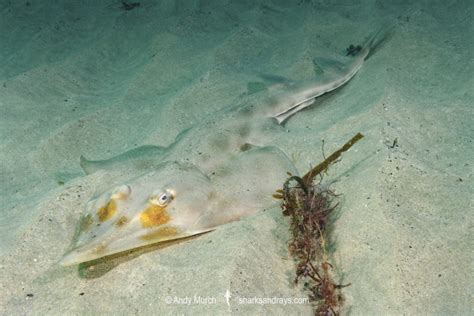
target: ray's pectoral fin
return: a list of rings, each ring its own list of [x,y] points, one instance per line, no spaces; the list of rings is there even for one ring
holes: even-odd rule
[[[287,172],[291,172],[297,174],[297,170],[291,161],[281,150],[276,147],[271,146],[263,147],[252,146],[249,150],[242,152],[228,161],[222,166],[214,171],[210,176],[211,181],[215,190],[215,204],[212,212],[206,213],[199,219],[198,227],[215,227],[256,213],[277,203],[272,197],[276,189],[278,189],[287,177]]]
[[[146,170],[148,168],[153,166],[159,156],[162,156],[168,148],[159,146],[146,145],[132,149],[109,159],[103,160],[89,160],[82,156],[80,158],[80,165],[86,174],[91,174],[99,170],[111,170],[124,167],[124,165]]]

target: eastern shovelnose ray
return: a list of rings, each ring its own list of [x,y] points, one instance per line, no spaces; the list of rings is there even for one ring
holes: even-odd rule
[[[61,265],[72,265],[154,243],[182,238],[213,230],[220,225],[254,214],[275,204],[272,195],[285,181],[288,171],[296,175],[297,171],[292,163],[282,151],[274,146],[264,146],[268,135],[278,132],[282,128],[281,124],[292,115],[313,103],[315,98],[342,86],[356,74],[373,48],[385,38],[386,32],[379,31],[373,35],[361,46],[349,50],[345,62],[321,59],[319,63],[324,72],[313,81],[300,85],[287,84],[285,90],[258,105],[249,104],[223,111],[210,117],[203,122],[181,133],[169,147],[145,146],[137,148],[111,159],[102,161],[89,161],[81,156],[81,165],[88,174],[100,169],[113,170],[133,170],[135,176],[124,183],[101,194],[89,202],[86,211],[80,221],[73,248],[61,259]]]

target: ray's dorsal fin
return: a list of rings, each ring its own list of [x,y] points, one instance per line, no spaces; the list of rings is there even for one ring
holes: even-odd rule
[[[249,95],[262,91],[266,90],[270,93],[280,92],[283,90],[288,90],[295,85],[294,81],[285,77],[277,75],[263,74],[259,74],[258,77],[263,81],[253,81],[247,83],[247,90],[246,94]]]
[[[278,75],[270,74],[259,74],[259,77],[269,84],[278,85],[286,87],[290,87],[296,84],[294,81],[286,77]]]
[[[322,72],[320,73],[327,75],[327,74],[331,74],[335,75],[343,73],[346,69],[347,68],[347,64],[342,61],[333,58],[319,57],[315,57],[313,60],[313,64]]]

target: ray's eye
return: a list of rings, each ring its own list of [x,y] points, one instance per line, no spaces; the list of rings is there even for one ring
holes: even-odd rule
[[[164,204],[167,203],[167,202],[169,198],[167,194],[164,194],[159,197],[159,202]]]
[[[167,205],[173,200],[173,196],[171,193],[167,192],[168,193],[163,193],[159,195],[153,196],[150,200],[150,202],[156,205],[162,206],[166,206]]]

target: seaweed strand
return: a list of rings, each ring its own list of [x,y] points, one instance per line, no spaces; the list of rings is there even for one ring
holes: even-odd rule
[[[351,284],[338,284],[334,282],[331,270],[333,266],[328,260],[326,240],[329,218],[338,203],[333,203],[335,193],[320,183],[313,183],[314,178],[319,174],[324,171],[355,143],[362,138],[362,134],[358,133],[348,142],[318,165],[310,170],[303,178],[289,174],[289,178],[285,182],[282,190],[278,190],[274,197],[282,199],[283,216],[289,216],[291,220],[290,227],[293,237],[289,244],[289,251],[297,261],[296,276],[294,280],[295,284],[304,279],[305,288],[309,291],[309,298],[315,305],[315,315],[339,315],[343,304],[343,297],[341,289]]]
[[[358,141],[364,137],[361,133],[357,133],[354,137],[346,143],[338,150],[332,154],[321,163],[316,166],[303,176],[303,182],[306,184],[310,184],[317,175],[324,171],[341,156],[342,153],[346,151],[350,148]]]

